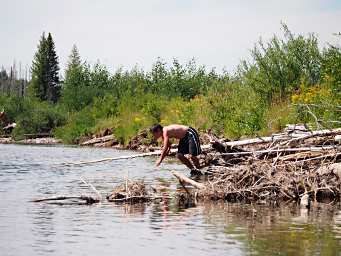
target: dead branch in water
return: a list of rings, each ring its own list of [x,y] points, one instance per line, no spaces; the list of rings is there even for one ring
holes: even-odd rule
[[[94,189],[94,191],[98,196],[99,200],[102,200],[102,197],[98,190],[90,183],[86,182],[81,176],[80,179],[84,184],[85,184],[91,188],[93,191]]]
[[[36,199],[31,201],[32,202],[38,202],[55,201],[66,200],[73,199],[77,199],[85,201],[87,204],[91,204],[100,202],[100,200],[96,198],[94,198],[90,196],[85,196],[81,195],[83,196],[58,196],[47,198]]]
[[[175,171],[170,172],[182,183],[189,184],[198,189],[204,189],[207,187],[201,183],[195,181],[185,176],[185,175]]]

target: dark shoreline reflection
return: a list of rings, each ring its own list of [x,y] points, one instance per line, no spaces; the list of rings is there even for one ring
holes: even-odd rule
[[[244,204],[217,202],[193,202],[179,206],[179,201],[173,200],[135,205],[119,204],[104,202],[89,206],[72,203],[60,205],[28,202],[32,199],[54,195],[76,195],[93,193],[90,189],[80,181],[80,176],[91,183],[102,193],[103,197],[112,190],[113,185],[121,183],[129,172],[130,179],[144,179],[147,184],[160,185],[170,194],[177,188],[177,182],[167,170],[185,171],[181,166],[167,162],[162,170],[154,171],[154,161],[147,158],[113,162],[77,167],[66,167],[57,163],[98,159],[128,153],[109,149],[80,148],[72,147],[42,147],[10,145],[0,145],[1,156],[0,165],[0,255],[32,256],[87,255],[136,255],[143,256],[190,255],[203,256],[228,255],[233,256],[248,255],[339,255],[341,250],[341,203],[326,203],[312,204],[311,210],[301,209],[296,204],[283,204],[279,207],[259,204]]]

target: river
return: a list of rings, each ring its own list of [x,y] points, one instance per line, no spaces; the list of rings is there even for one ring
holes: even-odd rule
[[[56,146],[0,145],[0,256],[73,255],[147,255],[289,255],[341,255],[341,204],[333,202],[315,205],[311,210],[301,209],[292,203],[284,204],[280,207],[263,204],[244,204],[217,202],[200,203],[194,207],[180,207],[173,202],[165,202],[131,205],[117,204],[105,202],[92,205],[59,205],[43,203],[30,203],[31,199],[62,194],[88,194],[92,191],[80,181],[80,176],[90,182],[105,196],[115,184],[120,183],[127,175],[132,179],[144,179],[147,184],[176,184],[168,170],[187,171],[174,161],[166,162],[159,171],[154,168],[155,159],[150,158],[123,160],[84,166],[67,167],[61,163],[98,159],[135,153],[134,152],[103,149]]]

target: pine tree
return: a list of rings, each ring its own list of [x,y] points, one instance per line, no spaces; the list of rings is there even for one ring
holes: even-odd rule
[[[89,96],[92,100],[93,95],[89,91],[90,78],[89,71],[86,64],[82,64],[82,61],[78,50],[75,44],[72,48],[65,73],[65,79],[63,83],[62,94],[62,99],[63,103],[67,106],[69,110],[73,111],[74,110],[79,110],[85,106],[89,101]]]
[[[32,65],[32,80],[30,86],[31,94],[44,101],[49,101],[55,103],[58,99],[60,95],[60,90],[59,77],[58,73],[59,71],[58,58],[55,50],[55,46],[51,34],[49,33],[46,39],[44,32],[39,43],[37,52],[36,53]]]
[[[60,96],[60,89],[59,76],[58,71],[59,73],[59,68],[58,57],[55,50],[55,45],[52,38],[51,34],[49,33],[46,41],[47,47],[47,100],[52,102],[55,103],[57,102]]]
[[[81,66],[81,60],[79,52],[77,46],[74,44],[72,48],[71,53],[69,57],[69,60],[67,66],[66,74],[67,76],[67,72],[73,69],[74,68]]]
[[[39,42],[37,51],[35,54],[32,64],[31,73],[32,71],[32,77],[30,85],[30,93],[34,96],[35,96],[41,100],[47,100],[47,76],[46,72],[47,62],[47,45],[46,40],[45,33],[43,33]]]
[[[8,79],[8,75],[6,71],[2,65],[2,67],[0,73],[0,80],[7,80]]]

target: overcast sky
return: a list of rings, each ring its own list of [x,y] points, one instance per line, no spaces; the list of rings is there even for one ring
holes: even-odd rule
[[[318,35],[322,46],[327,42],[335,44],[341,40],[332,33],[341,31],[341,0],[234,0],[111,0],[0,0],[0,64],[8,68],[14,60],[30,65],[40,37],[43,31],[52,33],[56,44],[57,53],[63,70],[72,46],[76,44],[83,59],[91,63],[99,61],[112,69],[121,66],[128,68],[138,65],[146,69],[150,69],[152,63],[159,57],[169,62],[175,57],[182,61],[186,61],[194,57],[199,64],[203,64],[210,68],[215,66],[219,72],[224,68],[232,72],[240,60],[249,56],[249,51],[260,37],[267,39],[275,33],[280,33],[281,28],[280,21],[285,22],[293,32],[306,34],[312,31]]]

